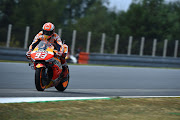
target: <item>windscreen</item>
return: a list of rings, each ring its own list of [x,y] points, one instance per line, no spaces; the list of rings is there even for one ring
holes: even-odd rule
[[[38,48],[43,50],[47,50],[45,49],[49,48],[53,49],[54,48],[52,44],[50,42],[42,40],[38,45]]]

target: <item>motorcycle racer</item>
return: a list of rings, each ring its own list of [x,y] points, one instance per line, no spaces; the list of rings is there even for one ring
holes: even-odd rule
[[[55,54],[60,57],[60,59],[62,66],[62,72],[61,76],[64,78],[66,77],[68,72],[68,68],[65,57],[66,57],[66,56],[68,52],[68,46],[66,44],[62,44],[62,42],[60,36],[56,33],[55,32],[55,27],[52,23],[48,22],[49,23],[45,23],[42,28],[42,32],[41,30],[35,37],[32,43],[29,47],[29,51],[26,53],[26,57],[29,59],[31,58],[30,56],[31,50],[32,52],[34,48],[38,45],[41,40],[47,40],[56,48],[58,52]]]

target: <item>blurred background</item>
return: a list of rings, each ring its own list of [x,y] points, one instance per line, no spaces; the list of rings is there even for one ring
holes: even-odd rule
[[[75,96],[120,96],[125,95],[136,96],[147,95],[152,96],[157,95],[159,96],[180,95],[180,85],[179,81],[180,75],[179,69],[167,69],[167,67],[172,68],[180,68],[180,48],[179,44],[180,36],[180,0],[0,0],[0,67],[4,69],[0,69],[1,82],[0,87],[1,91],[0,96],[52,96],[60,96],[57,92],[48,92],[44,94],[34,92],[34,90],[21,90],[25,88],[34,89],[34,73],[27,64],[11,63],[6,63],[6,61],[28,61],[25,55],[29,46],[33,40],[35,35],[41,30],[44,23],[51,22],[55,25],[55,30],[66,43],[69,46],[70,56],[67,61],[82,64],[99,64],[95,66],[83,65],[69,65],[72,83],[68,88],[73,89],[80,89],[80,91],[71,90],[61,96]],[[122,66],[163,67],[163,69],[128,67],[123,67]],[[23,88],[18,91],[10,92],[13,90],[5,90],[14,88],[16,89]],[[112,65],[121,66],[121,67],[111,67],[113,66],[104,67],[104,65]],[[121,89],[131,89],[126,91],[120,90]],[[93,89],[102,89],[97,91]],[[83,90],[87,88],[87,92]],[[149,88],[149,91],[144,90]],[[108,89],[115,89],[112,91]]]
[[[156,56],[163,56],[164,45],[167,47],[167,51],[166,56],[173,57],[179,57],[180,55],[178,45],[178,41],[180,37],[180,0],[50,0],[0,0],[0,46],[10,47],[17,48],[24,48],[28,47],[31,43],[34,37],[41,29],[43,24],[47,22],[51,22],[55,25],[57,34],[58,32],[62,39],[66,40],[66,44],[72,49],[72,45],[73,31],[76,30],[76,35],[75,50],[81,49],[79,50],[86,52],[87,46],[88,32],[91,32],[91,36],[90,47],[88,52],[93,53],[100,53],[100,49],[102,45],[102,40],[103,32],[105,35],[105,40],[103,48],[103,53],[114,54],[115,50],[115,44],[118,44],[118,48],[116,54],[127,54],[130,36],[132,36],[133,41],[131,47],[131,54],[138,55],[141,48],[142,40],[144,38],[143,55],[152,55],[152,48],[154,43],[156,47]],[[10,40],[7,46],[8,32],[9,27],[11,29],[11,33]],[[117,33],[119,36],[119,41],[115,43],[117,37]],[[27,39],[27,44],[25,46],[25,39]],[[155,44],[154,42],[155,38],[157,40]],[[26,33],[28,27],[28,34]],[[164,44],[166,39],[166,45]],[[28,39],[26,36],[28,35]]]

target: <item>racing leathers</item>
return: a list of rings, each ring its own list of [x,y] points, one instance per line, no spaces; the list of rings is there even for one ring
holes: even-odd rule
[[[58,34],[54,33],[51,38],[48,39],[48,40],[55,48],[58,52],[55,54],[57,55],[61,58],[60,59],[62,66],[62,70],[63,68],[61,76],[64,78],[65,77],[66,77],[68,72],[67,67],[68,67],[66,61],[66,59],[65,58],[68,51],[65,51],[64,46],[65,46],[67,50],[68,48],[68,46],[64,44],[63,46],[61,39]],[[34,48],[38,45],[40,41],[45,39],[43,35],[43,33],[41,30],[35,37],[32,43],[29,47],[29,50],[26,54],[27,58],[30,59],[30,55],[31,51],[33,51]]]

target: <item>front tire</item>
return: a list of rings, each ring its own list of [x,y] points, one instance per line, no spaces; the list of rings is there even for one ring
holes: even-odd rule
[[[45,68],[36,68],[35,75],[35,85],[37,90],[40,91],[44,91],[46,87],[46,83],[44,78],[46,77],[44,77],[45,73]]]

